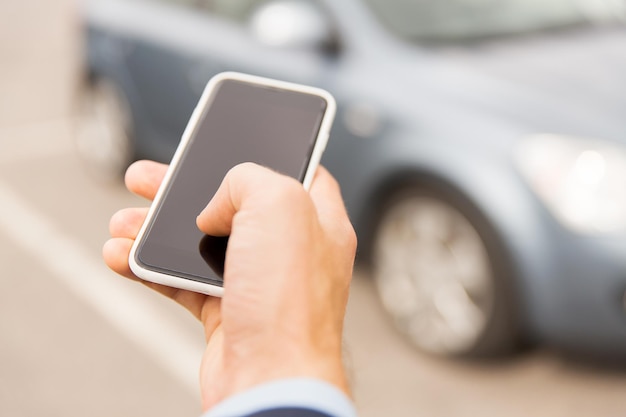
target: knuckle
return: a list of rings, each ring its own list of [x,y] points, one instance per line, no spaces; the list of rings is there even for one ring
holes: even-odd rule
[[[333,176],[329,174],[328,177],[328,182],[330,187],[339,195],[341,195],[341,187],[337,179]]]
[[[358,238],[356,233],[352,224],[348,222],[348,231],[347,244],[350,250],[353,255],[357,253],[356,252],[358,244]]]
[[[347,218],[341,225],[339,232],[341,245],[346,249],[346,251],[354,255],[356,251],[358,243],[358,239],[355,231],[353,226]]]

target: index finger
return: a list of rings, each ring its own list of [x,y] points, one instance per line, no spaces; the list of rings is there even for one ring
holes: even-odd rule
[[[128,189],[135,194],[150,200],[153,200],[167,172],[168,165],[146,160],[134,162],[127,170],[125,177],[125,182]]]
[[[318,213],[318,217],[321,224],[334,229],[338,227],[344,227],[346,222],[350,223],[341,192],[339,184],[333,176],[329,173],[327,169],[320,165],[317,170],[309,192]]]

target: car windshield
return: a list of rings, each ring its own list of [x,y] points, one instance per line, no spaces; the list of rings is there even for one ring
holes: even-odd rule
[[[365,0],[383,23],[400,36],[413,40],[429,40],[438,41],[483,38],[493,36],[514,34],[588,23],[601,24],[626,20],[626,0]]]

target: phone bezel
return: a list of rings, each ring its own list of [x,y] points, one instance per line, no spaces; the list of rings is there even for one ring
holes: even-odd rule
[[[216,75],[209,81],[185,129],[181,140],[159,189],[151,205],[147,216],[132,246],[129,256],[129,265],[133,273],[138,277],[144,280],[159,284],[214,296],[221,297],[224,291],[222,286],[164,273],[147,268],[139,261],[137,252],[160,204],[165,195],[177,166],[181,163],[184,152],[200,122],[205,109],[210,105],[217,86],[223,81],[231,80],[288,91],[318,96],[325,100],[326,106],[321,122],[319,131],[302,182],[305,189],[309,189],[328,141],[330,132],[336,111],[336,104],[332,95],[323,89],[236,72],[225,72]]]

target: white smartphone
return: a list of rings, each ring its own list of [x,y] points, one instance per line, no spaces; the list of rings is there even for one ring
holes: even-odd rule
[[[336,108],[334,98],[326,90],[243,74],[229,72],[218,74],[210,80],[187,126],[161,186],[130,252],[129,263],[133,273],[144,280],[215,296],[223,295],[224,259],[228,238],[204,235],[196,226],[196,217],[212,198],[229,169],[242,162],[254,162],[298,179],[308,189],[327,143]]]

